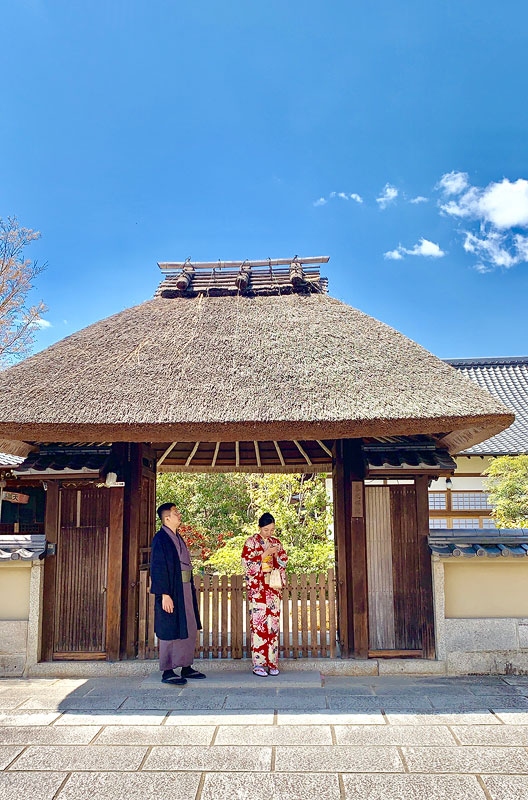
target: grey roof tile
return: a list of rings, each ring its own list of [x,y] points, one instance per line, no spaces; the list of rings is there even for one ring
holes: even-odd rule
[[[528,357],[506,357],[504,358],[447,359],[447,362],[509,407],[516,415],[515,421],[509,428],[481,443],[462,452],[468,455],[513,455],[528,452]]]

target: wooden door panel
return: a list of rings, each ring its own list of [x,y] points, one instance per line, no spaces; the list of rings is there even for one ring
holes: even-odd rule
[[[391,500],[391,518],[395,629],[395,647],[400,650],[421,650],[419,615],[418,570],[416,506],[416,495],[414,485],[390,486]]]
[[[395,649],[395,623],[392,558],[390,486],[373,486],[366,488],[365,496],[366,516],[368,586],[369,626],[369,650]]]
[[[54,653],[103,653],[105,648],[106,579],[108,540],[108,528],[101,526],[86,526],[82,527],[61,527],[57,548],[57,566]]]

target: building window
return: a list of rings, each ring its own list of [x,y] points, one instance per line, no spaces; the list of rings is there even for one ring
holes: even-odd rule
[[[453,510],[468,510],[490,508],[492,508],[488,501],[488,495],[484,492],[453,492],[451,498],[452,506]]]
[[[496,521],[494,518],[483,518],[482,521],[482,527],[485,529],[495,529],[497,528]]]
[[[479,529],[479,518],[452,518],[452,527],[456,529]]]
[[[446,494],[443,492],[429,492],[429,509],[441,510],[447,508],[446,499]]]
[[[437,518],[429,518],[429,528],[434,530],[435,529],[447,529],[447,519]]]

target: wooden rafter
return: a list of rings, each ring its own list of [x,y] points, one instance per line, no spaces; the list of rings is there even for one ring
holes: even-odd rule
[[[174,448],[176,446],[177,442],[173,442],[165,451],[158,460],[157,463],[157,467],[159,467],[164,461]]]
[[[332,451],[320,440],[316,440],[318,445],[331,457],[333,457]]]
[[[259,445],[257,441],[254,441],[255,453],[257,464],[259,468],[262,466],[261,461]]]
[[[220,445],[220,441],[216,442],[215,449],[211,466],[214,468],[215,467],[218,456]]]
[[[239,441],[235,441],[235,466],[238,467],[240,466],[240,445]]]
[[[313,463],[308,455],[302,447],[297,440],[293,440],[296,446],[301,454],[305,459],[307,463],[309,466],[313,466]]]
[[[313,264],[328,263],[330,256],[323,256],[321,257],[303,257],[276,259],[233,261],[195,262],[193,262],[188,259],[184,262],[158,262],[158,266],[162,271],[169,270],[182,269],[186,267],[217,269],[227,268],[231,269],[244,267],[249,268],[253,267],[280,266],[288,266],[293,262],[301,264]]]
[[[187,458],[185,466],[189,466],[193,458],[197,451],[200,444],[199,440],[198,442],[195,443],[193,448],[188,458]]]
[[[278,455],[282,466],[285,466],[285,461],[279,445],[278,446],[278,442],[274,440],[273,442],[275,446]]]

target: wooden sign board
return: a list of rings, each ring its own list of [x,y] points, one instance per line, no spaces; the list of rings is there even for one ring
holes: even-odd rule
[[[351,481],[352,508],[351,515],[354,518],[362,518],[364,515],[363,490],[363,481]]]
[[[2,500],[9,502],[20,504],[27,504],[30,498],[28,495],[16,492],[3,491]]]

